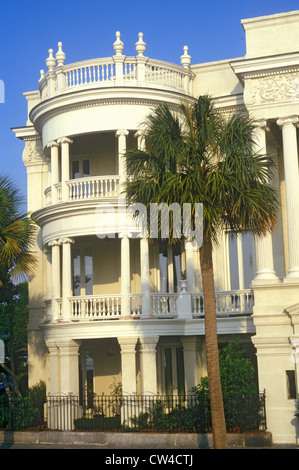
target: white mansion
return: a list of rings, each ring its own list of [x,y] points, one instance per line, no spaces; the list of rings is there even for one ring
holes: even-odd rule
[[[207,93],[215,98],[219,112],[228,114],[237,111],[248,112],[256,123],[256,148],[277,156],[276,184],[280,195],[281,206],[277,231],[261,240],[249,233],[235,236],[223,232],[214,253],[215,285],[217,301],[219,343],[228,343],[236,334],[257,363],[259,390],[266,390],[267,422],[275,443],[295,442],[299,427],[294,412],[299,380],[299,187],[298,160],[299,92],[299,11],[243,20],[246,37],[246,55],[242,58],[192,65],[187,46],[183,50],[179,65],[148,58],[142,33],[136,43],[136,56],[124,56],[124,46],[117,32],[111,57],[66,64],[61,42],[55,56],[50,48],[46,62],[47,70],[41,72],[37,91],[24,93],[28,103],[28,118],[26,126],[12,129],[25,144],[23,158],[28,178],[28,209],[39,225],[36,245],[39,259],[38,269],[29,284],[30,318],[28,329],[29,369],[29,386],[45,379],[48,393],[55,394],[77,393],[88,385],[97,394],[109,394],[114,380],[122,382],[123,391],[130,394],[178,394],[191,389],[206,372],[204,322],[199,254],[189,242],[182,242],[180,251],[170,248],[162,251],[140,235],[138,225],[124,223],[125,203],[119,199],[123,182],[128,178],[123,155],[127,148],[143,144],[140,131],[147,116],[158,103],[168,103],[174,111],[181,102]]]

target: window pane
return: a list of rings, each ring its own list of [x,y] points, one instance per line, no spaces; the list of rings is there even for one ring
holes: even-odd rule
[[[165,348],[164,351],[164,364],[165,384],[165,391],[166,395],[168,395],[172,396],[173,392],[172,375],[172,358],[171,349],[169,348]]]
[[[72,257],[73,277],[73,295],[76,296],[81,294],[81,283],[80,262],[80,251],[79,249],[75,249],[73,250],[72,251]]]
[[[79,161],[77,160],[78,161],[73,161],[72,164],[72,179],[75,179],[80,177],[79,166]]]
[[[93,293],[93,272],[92,253],[92,249],[90,248],[85,248],[84,251],[84,259],[85,267],[84,265],[85,277],[85,295],[92,295]]]
[[[254,278],[254,259],[253,240],[253,236],[251,232],[247,232],[242,234],[242,239],[243,269],[244,289],[249,289],[251,283]]]
[[[83,160],[83,177],[89,177],[90,175],[90,164],[89,160]]]
[[[176,357],[177,367],[178,387],[178,395],[180,396],[184,396],[185,392],[185,384],[184,377],[185,377],[184,370],[184,360],[183,349],[182,347],[178,347],[177,349],[176,347]]]
[[[230,276],[231,290],[238,290],[239,288],[239,277],[238,262],[237,241],[237,236],[234,234],[229,234],[229,258],[230,272]]]

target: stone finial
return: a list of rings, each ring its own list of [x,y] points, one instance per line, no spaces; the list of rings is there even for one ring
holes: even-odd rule
[[[191,61],[191,57],[192,56],[188,55],[188,46],[184,46],[183,51],[184,49],[184,54],[180,57],[181,63],[182,66],[187,69],[190,67]]]
[[[62,49],[62,42],[58,42],[58,50],[55,57],[56,57],[57,62],[57,66],[63,65],[64,64],[66,55],[65,54]]]
[[[138,54],[138,56],[143,56],[144,53],[146,48],[146,44],[143,40],[143,33],[140,32],[138,35],[139,39],[138,42],[135,43],[136,50]]]
[[[53,70],[56,64],[56,60],[53,56],[53,49],[49,49],[49,56],[46,60],[46,64],[49,70]]]
[[[122,55],[122,53],[124,46],[123,42],[120,39],[120,33],[118,30],[116,33],[116,40],[113,45],[114,50],[117,56],[118,55]]]
[[[43,79],[45,74],[43,69],[41,69],[40,72],[40,80],[42,80]]]

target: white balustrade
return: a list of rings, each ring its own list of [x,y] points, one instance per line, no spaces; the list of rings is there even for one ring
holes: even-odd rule
[[[142,313],[142,295],[140,294],[132,294],[130,295],[131,313],[132,315],[137,317],[141,315]]]
[[[238,290],[236,291],[231,291],[215,292],[216,304],[216,313],[219,317],[223,316],[240,315],[248,315],[252,314],[254,301],[253,292],[250,290]],[[204,296],[202,292],[197,294],[192,294],[193,317],[199,317],[204,316]]]
[[[160,294],[154,293],[156,294],[151,294],[152,306],[152,314],[159,317],[173,317],[177,316],[176,302],[178,295],[176,294]]]
[[[75,200],[96,198],[105,197],[114,197],[118,195],[119,183],[119,176],[106,176],[104,177],[94,177],[80,178],[68,181],[67,182],[69,189],[69,200]]]
[[[109,83],[115,75],[115,68],[114,63],[112,58],[107,59],[100,59],[96,61],[93,60],[81,62],[65,66],[66,82],[66,87],[67,89],[76,87],[89,86],[93,84],[100,84]]]
[[[67,181],[66,183],[68,187],[68,200],[72,201],[77,200],[108,197],[117,197],[119,193],[119,176],[111,176],[99,177],[94,177],[80,178]],[[45,198],[46,206],[51,205],[52,201],[51,186],[45,189]],[[62,201],[62,187],[61,183],[54,184],[54,190],[57,191],[57,202]]]
[[[71,305],[71,316],[70,320],[74,321],[78,320],[94,320],[117,319],[121,319],[121,294],[117,295],[106,295],[74,296],[69,298]],[[253,292],[249,290],[215,292],[216,302],[216,311],[217,317],[242,316],[247,316],[252,314],[254,301]],[[160,293],[151,293],[151,316],[158,318],[174,318],[179,316],[181,312],[177,311],[177,300],[180,294]],[[202,292],[191,294],[192,298],[192,312],[193,318],[197,318],[204,317],[204,296]],[[142,318],[142,294],[130,294],[130,312],[133,317]],[[62,318],[62,299],[58,297],[55,301],[57,312],[55,316],[58,320]],[[49,321],[51,316],[49,304],[47,302],[47,320]]]
[[[98,87],[118,86],[122,83],[123,85],[138,86],[138,70],[143,70],[143,77],[142,81],[145,86],[153,84],[178,89],[189,94],[189,86],[185,84],[193,79],[193,75],[190,70],[178,65],[156,60],[146,59],[146,63],[140,63],[140,57],[127,57],[123,56],[120,72],[117,69],[113,57],[109,58],[95,59],[83,61],[68,65],[64,65],[59,74],[64,74],[63,86],[59,85],[57,75],[49,72],[43,74],[39,82],[39,89],[42,100],[46,99],[54,95],[60,94],[71,90]]]
[[[94,295],[90,296],[74,296],[69,298],[71,305],[71,320],[80,320],[84,319],[93,320],[97,320],[112,319],[119,318],[121,314],[121,296],[117,295],[111,295],[99,296]]]

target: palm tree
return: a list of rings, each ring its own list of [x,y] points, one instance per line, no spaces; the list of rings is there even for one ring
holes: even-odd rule
[[[33,220],[22,210],[23,198],[18,189],[10,178],[6,176],[0,175],[0,299],[2,303],[6,305],[9,313],[9,338],[11,367],[9,368],[4,364],[1,365],[11,374],[14,381],[15,389],[18,393],[18,386],[15,374],[14,359],[13,336],[13,323],[17,288],[17,284],[21,281],[27,280],[29,275],[33,272],[36,265],[36,259],[32,249],[34,241],[35,227]]]
[[[191,213],[194,218],[196,203],[203,203],[203,241],[199,251],[204,295],[206,348],[214,448],[226,448],[226,429],[219,369],[216,310],[212,256],[213,244],[217,242],[218,235],[226,228],[235,232],[250,230],[261,236],[274,229],[276,225],[278,203],[274,189],[270,184],[272,179],[273,159],[269,156],[254,153],[254,126],[248,116],[237,113],[225,120],[216,109],[213,99],[208,96],[201,96],[192,104],[181,104],[180,114],[172,112],[168,105],[160,104],[147,119],[144,130],[145,150],[131,149],[126,152],[128,174],[134,178],[126,184],[126,193],[128,201],[132,203],[143,203],[148,209],[151,203],[165,203],[169,206],[174,202],[191,204]],[[172,230],[169,242],[173,243],[177,241]]]

